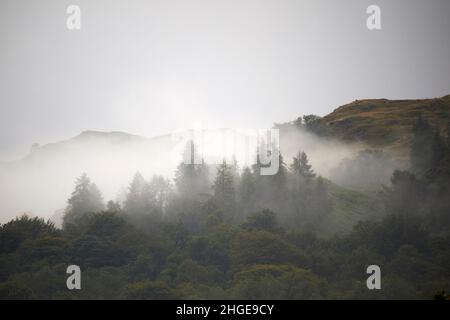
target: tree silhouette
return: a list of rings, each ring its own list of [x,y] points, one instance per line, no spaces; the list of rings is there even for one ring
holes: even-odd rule
[[[231,166],[227,164],[225,160],[223,160],[222,164],[217,167],[217,173],[212,187],[213,191],[213,198],[216,203],[219,207],[223,208],[225,214],[229,215],[234,213],[235,205],[235,196],[234,179],[232,170]]]
[[[134,176],[130,184],[128,193],[124,205],[124,209],[130,214],[144,214],[148,208],[147,204],[148,200],[145,193],[146,189],[146,182],[142,175],[138,171]]]
[[[85,172],[76,180],[75,189],[68,200],[68,205],[66,209],[65,214],[63,218],[63,226],[67,226],[69,224],[75,224],[87,213],[95,212],[103,210],[104,206],[101,193],[95,184],[91,182],[89,178]]]
[[[293,162],[290,167],[291,171],[295,173],[297,175],[301,177],[306,179],[310,179],[315,177],[315,174],[310,164],[307,156],[305,152],[299,152],[296,157],[293,158]]]

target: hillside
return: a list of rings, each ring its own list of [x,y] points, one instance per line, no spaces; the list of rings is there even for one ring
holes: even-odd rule
[[[34,147],[29,155],[18,161],[0,164],[0,222],[8,220],[24,212],[46,217],[51,216],[66,205],[66,201],[73,189],[73,183],[81,173],[86,172],[94,180],[101,190],[105,199],[123,200],[123,195],[134,173],[139,170],[146,178],[156,174],[171,178],[176,167],[181,160],[182,148],[184,144],[178,142],[174,135],[167,135],[153,138],[142,137],[122,132],[108,132],[86,131],[70,139]],[[292,124],[280,127],[280,148],[285,160],[288,165],[300,149],[306,152],[316,173],[328,178],[330,173],[344,159],[352,158],[358,151],[367,146],[397,153],[399,158],[407,158],[411,136],[412,125],[420,114],[443,133],[447,134],[447,125],[450,118],[450,95],[441,98],[421,100],[388,100],[384,99],[355,101],[340,107],[318,121],[327,128],[325,137],[317,137],[310,132],[299,130]],[[358,221],[367,218],[364,212],[374,204],[365,194],[337,187],[332,187],[332,195],[336,205],[328,229],[347,231]],[[227,136],[228,131],[220,128],[213,137]],[[220,147],[223,142],[211,143]]]
[[[434,127],[439,129],[442,134],[447,134],[450,117],[450,95],[439,98],[416,100],[396,100],[378,99],[358,100],[340,107],[320,120],[327,129],[327,135],[349,142],[361,142],[371,147],[387,149],[400,156],[406,156],[411,142],[412,134],[412,127],[419,115],[428,120]]]
[[[381,219],[384,215],[382,201],[377,193],[363,192],[342,187],[330,182],[330,194],[333,204],[333,210],[330,216],[322,225],[321,234],[326,237],[337,234],[344,234],[350,232],[357,223],[361,221],[371,220],[372,221]]]

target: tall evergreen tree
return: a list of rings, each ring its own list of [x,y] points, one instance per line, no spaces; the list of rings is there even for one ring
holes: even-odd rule
[[[125,201],[124,206],[125,211],[129,214],[144,214],[148,208],[148,200],[146,196],[146,182],[142,175],[138,171],[134,176],[130,184],[127,196]]]
[[[235,198],[234,177],[233,179],[232,167],[226,163],[225,159],[217,168],[217,173],[212,187],[213,191],[213,198],[216,203],[219,207],[223,209],[225,215],[233,215],[236,205]]]
[[[245,214],[249,212],[253,211],[254,207],[255,195],[255,178],[252,172],[249,167],[245,167],[242,173],[238,189],[239,191],[239,208],[242,214]]]
[[[293,186],[291,193],[291,198],[292,208],[291,206],[292,223],[305,226],[306,224],[311,222],[311,212],[313,211],[312,202],[313,187],[312,182],[315,174],[305,152],[300,151],[293,159],[293,163],[289,166],[294,175]]]
[[[320,176],[316,179],[316,184],[312,196],[312,206],[311,210],[310,215],[311,222],[313,226],[318,227],[323,223],[328,215],[332,213],[333,205],[331,199],[329,195],[328,185],[326,181]]]
[[[414,216],[419,212],[420,203],[421,203],[424,197],[424,187],[416,177],[415,175],[407,171],[403,171],[395,170],[391,179],[391,188],[385,188],[386,196],[386,207],[389,213],[399,217],[406,218]]]
[[[271,181],[276,190],[283,193],[286,191],[287,183],[287,179],[288,171],[282,155],[281,152],[278,152],[278,162],[279,166],[277,171],[275,175],[271,176],[268,176],[272,178]]]
[[[290,166],[291,171],[295,173],[297,175],[301,177],[306,179],[310,179],[315,177],[315,174],[310,164],[307,156],[305,152],[298,152],[297,156],[293,158],[293,162]]]
[[[252,165],[253,177],[255,189],[254,196],[254,211],[259,211],[265,209],[269,209],[282,216],[286,208],[288,196],[288,186],[287,182],[288,178],[288,171],[281,152],[274,147],[272,151],[268,151],[262,146],[258,151],[263,154],[267,153],[267,160],[271,160],[269,164],[261,163],[259,155],[258,155],[256,164]],[[261,170],[266,167],[272,168],[265,173]],[[273,158],[277,160],[278,166],[273,162]],[[266,175],[268,172],[273,174]],[[277,169],[275,171],[271,169]]]
[[[445,184],[450,174],[448,160],[448,147],[446,142],[440,133],[438,129],[434,129],[429,123],[420,116],[413,128],[413,138],[410,156],[411,166],[411,170],[418,178],[422,179],[428,183],[439,182],[440,185]]]
[[[186,146],[183,156],[183,162],[179,164],[175,173],[175,183],[178,193],[181,198],[193,200],[203,193],[208,193],[209,189],[208,168],[202,158],[199,164],[198,157],[194,143],[191,140]]]
[[[65,214],[63,220],[63,226],[66,226],[70,224],[75,224],[87,213],[95,212],[103,210],[104,206],[101,194],[99,190],[95,184],[91,182],[89,178],[85,172],[76,180],[75,189],[68,200],[68,205],[65,211]]]
[[[150,205],[153,210],[159,215],[164,215],[168,206],[170,200],[172,196],[172,188],[169,180],[161,176],[154,176],[151,181],[148,185],[146,193],[150,200]]]
[[[235,156],[233,156],[231,168],[231,170],[234,182],[234,186],[235,190],[238,190],[240,183],[241,175],[240,177],[239,169],[239,165]]]

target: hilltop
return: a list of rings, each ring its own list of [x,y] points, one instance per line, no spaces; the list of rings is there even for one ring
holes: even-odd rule
[[[181,145],[172,134],[149,138],[122,132],[109,132],[85,131],[76,136],[62,141],[40,146],[36,145],[29,154],[20,160],[0,165],[0,222],[24,212],[48,217],[66,205],[66,201],[73,189],[73,183],[81,173],[86,172],[98,185],[106,200],[113,199],[121,200],[134,173],[140,171],[146,178],[156,174],[171,178],[176,167],[181,160],[182,149],[177,149]],[[317,120],[324,129],[320,138],[304,130],[298,130],[293,122],[280,126],[280,148],[287,165],[300,149],[306,152],[316,173],[332,180],[332,176],[328,174],[344,159],[352,159],[358,151],[366,147],[382,149],[407,160],[411,136],[412,126],[420,114],[443,134],[447,134],[450,111],[450,95],[441,98],[418,100],[396,100],[376,99],[355,101],[338,108],[328,115]],[[370,195],[350,187],[335,180],[339,185],[332,184],[331,193],[336,206],[328,229],[350,230],[355,223],[368,217],[364,212],[376,202]]]
[[[385,149],[404,157],[408,152],[412,137],[412,126],[420,115],[427,120],[444,135],[448,134],[448,126],[450,119],[450,94],[441,98],[414,100],[398,100],[376,99],[358,100],[342,106],[336,109],[331,113],[320,119],[321,124],[326,128],[326,135],[348,142],[361,142],[370,147]]]

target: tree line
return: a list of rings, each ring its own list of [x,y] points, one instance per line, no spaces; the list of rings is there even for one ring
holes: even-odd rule
[[[259,173],[262,165],[258,162],[252,166],[240,170],[236,161],[229,163],[225,160],[217,166],[209,165],[202,160],[200,164],[180,163],[175,173],[174,184],[167,178],[155,174],[149,182],[138,172],[134,176],[129,185],[125,201],[121,203],[110,200],[105,206],[100,191],[85,173],[76,180],[75,189],[68,201],[63,223],[65,229],[76,223],[87,213],[105,210],[130,216],[134,219],[148,219],[174,221],[179,221],[191,231],[196,232],[221,223],[242,223],[249,214],[266,209],[276,212],[282,226],[297,228],[303,227],[320,228],[320,222],[333,210],[328,188],[329,181],[316,176],[305,152],[300,151],[288,167],[284,161],[283,156],[279,154],[279,171],[273,176],[264,176]],[[190,141],[187,146],[187,151],[194,145]]]
[[[22,216],[0,226],[0,298],[5,299],[434,299],[447,299],[450,288],[450,208],[449,141],[420,117],[414,127],[411,151],[411,166],[409,170],[393,172],[390,183],[374,193],[383,208],[383,215],[376,219],[359,222],[350,233],[325,236],[321,232],[322,222],[328,220],[339,199],[330,195],[331,182],[316,175],[305,154],[300,152],[288,167],[280,154],[280,171],[274,176],[259,176],[259,164],[240,170],[235,163],[224,162],[216,167],[205,164],[179,164],[173,182],[157,175],[147,182],[139,173],[133,177],[125,201],[121,203],[110,201],[105,204],[97,187],[85,174],[80,177],[68,202],[62,230],[42,219]],[[72,264],[80,265],[82,272],[82,289],[69,291],[65,286],[66,267]],[[366,267],[373,264],[379,265],[382,273],[382,290],[368,290],[366,286]]]

